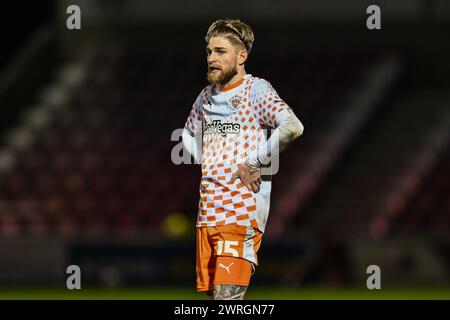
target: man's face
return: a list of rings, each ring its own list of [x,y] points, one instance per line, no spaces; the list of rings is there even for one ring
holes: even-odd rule
[[[208,68],[207,79],[212,84],[219,84],[223,85],[229,82],[237,73],[237,62],[238,56],[233,46],[229,40],[220,36],[210,38],[210,39],[206,48]]]

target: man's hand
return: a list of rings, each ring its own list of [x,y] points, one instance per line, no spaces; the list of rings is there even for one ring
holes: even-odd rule
[[[234,183],[234,182],[238,177],[242,183],[246,186],[249,191],[258,192],[262,181],[261,178],[261,172],[259,168],[253,168],[244,163],[245,164],[238,164],[238,168],[231,178],[230,183]]]

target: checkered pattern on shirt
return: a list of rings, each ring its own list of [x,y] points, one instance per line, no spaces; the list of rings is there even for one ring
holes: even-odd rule
[[[250,77],[245,79],[240,87],[242,100],[240,106],[233,108],[233,112],[228,116],[220,120],[224,123],[240,123],[240,133],[223,135],[215,134],[203,134],[202,173],[200,188],[199,213],[196,226],[216,226],[228,224],[236,224],[261,229],[254,217],[257,207],[255,194],[247,189],[238,179],[233,183],[229,183],[233,174],[237,169],[237,164],[242,163],[266,140],[263,131],[263,127],[275,127],[275,122],[278,114],[289,108],[272,87],[266,80],[254,77]],[[210,102],[209,95],[214,86],[208,86],[202,91],[194,104],[185,125],[193,132],[198,131],[201,126],[205,127],[210,121],[209,117],[203,106]]]

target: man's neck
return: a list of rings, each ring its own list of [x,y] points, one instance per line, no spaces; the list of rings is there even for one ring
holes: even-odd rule
[[[242,82],[243,78],[244,77],[246,73],[244,69],[238,70],[238,73],[229,81],[225,84],[221,86],[221,91],[225,91],[234,87],[238,85]]]

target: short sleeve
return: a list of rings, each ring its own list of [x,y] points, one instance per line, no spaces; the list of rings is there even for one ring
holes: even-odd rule
[[[192,133],[194,133],[200,129],[202,124],[202,111],[201,109],[202,105],[201,100],[202,94],[200,94],[195,101],[192,107],[185,124],[185,128],[186,128]]]
[[[276,91],[268,81],[261,79],[255,83],[253,90],[253,97],[254,105],[260,124],[265,126],[274,128],[277,122],[277,118],[287,115],[285,113],[290,111],[290,107],[281,99]]]

